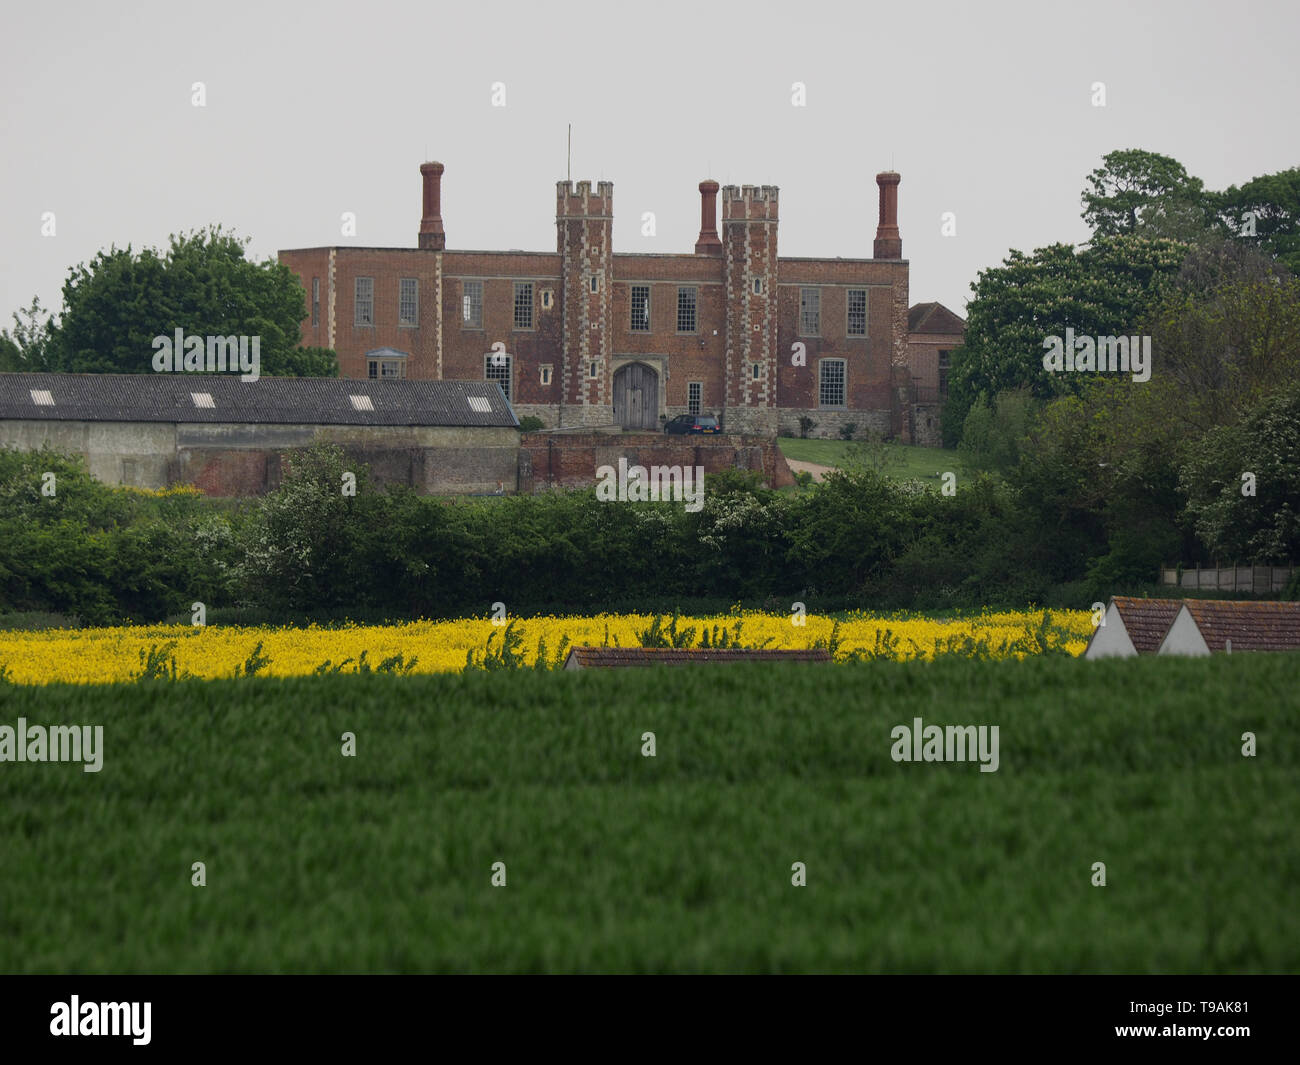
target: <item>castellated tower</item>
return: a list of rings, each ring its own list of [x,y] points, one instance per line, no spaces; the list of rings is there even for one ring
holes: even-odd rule
[[[777,298],[778,264],[777,258],[778,194],[777,186],[728,186],[722,188],[722,244],[726,306],[724,427],[730,432],[775,433],[777,428],[776,389]]]
[[[608,424],[613,421],[612,388],[608,347],[611,334],[613,259],[612,236],[613,182],[599,182],[593,194],[590,181],[557,182],[557,249],[562,257],[561,301],[562,323],[562,369],[560,375],[564,426]]]

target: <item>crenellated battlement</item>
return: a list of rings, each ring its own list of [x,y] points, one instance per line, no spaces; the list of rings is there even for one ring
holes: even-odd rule
[[[730,185],[722,187],[720,194],[722,201],[722,221],[767,220],[774,220],[778,219],[779,187],[772,185],[747,185],[741,186]]]

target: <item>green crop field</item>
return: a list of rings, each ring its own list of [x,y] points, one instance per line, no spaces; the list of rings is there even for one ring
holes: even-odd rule
[[[1300,730],[1300,656],[1278,654],[1191,660],[942,662],[419,676],[346,676],[38,688],[0,684],[0,724],[103,724],[103,770],[93,774],[71,764],[0,762],[0,971],[86,973],[471,971],[760,972],[1294,972],[1300,969]],[[936,725],[998,725],[999,770],[980,773],[978,763],[893,762],[891,729],[917,717]],[[1242,757],[1242,733],[1256,734],[1258,756]],[[192,863],[206,863],[206,887],[191,886]],[[356,757],[341,755],[342,733],[356,734]],[[656,757],[642,757],[643,732],[655,733]],[[806,887],[791,885],[794,862],[806,865]],[[494,862],[505,862],[506,886],[491,885]],[[1093,863],[1105,862],[1107,885],[1092,885]]]

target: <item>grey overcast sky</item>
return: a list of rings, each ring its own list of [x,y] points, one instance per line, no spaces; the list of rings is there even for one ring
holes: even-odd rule
[[[870,257],[877,217],[876,172],[900,171],[899,216],[913,302],[939,300],[961,311],[976,273],[1016,249],[1087,238],[1078,203],[1086,174],[1112,149],[1141,148],[1171,155],[1215,189],[1299,164],[1300,6],[1293,0],[1129,2],[820,2],[812,0],[627,4],[528,2],[176,2],[41,3],[4,0],[0,37],[3,116],[0,198],[0,324],[35,295],[55,310],[68,269],[111,245],[165,245],[168,234],[219,222],[252,239],[252,255],[323,244],[414,247],[420,214],[420,162],[444,162],[443,209],[449,248],[554,250],[555,182],[566,177],[566,124],[573,123],[572,177],[614,181],[616,251],[689,252],[699,232],[699,180],[780,186],[780,252],[788,256]],[[356,237],[340,235],[340,214],[356,213]],[[641,215],[655,212],[657,236],[641,236]],[[956,236],[941,236],[942,215],[956,213]],[[806,85],[806,107],[792,106],[792,83]],[[1093,82],[1105,83],[1105,107],[1092,106]],[[205,85],[206,107],[192,106],[194,82]],[[55,215],[55,236],[42,236],[43,213]],[[505,107],[492,106],[495,82],[505,86]]]

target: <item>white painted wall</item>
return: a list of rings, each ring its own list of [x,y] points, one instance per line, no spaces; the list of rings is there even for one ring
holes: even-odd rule
[[[1210,650],[1186,605],[1180,608],[1165,638],[1158,650],[1158,654],[1194,656],[1206,656],[1210,654]]]
[[[1103,624],[1096,628],[1083,655],[1087,659],[1095,659],[1109,657],[1136,657],[1137,652],[1127,632],[1114,601],[1108,606],[1103,618]]]

